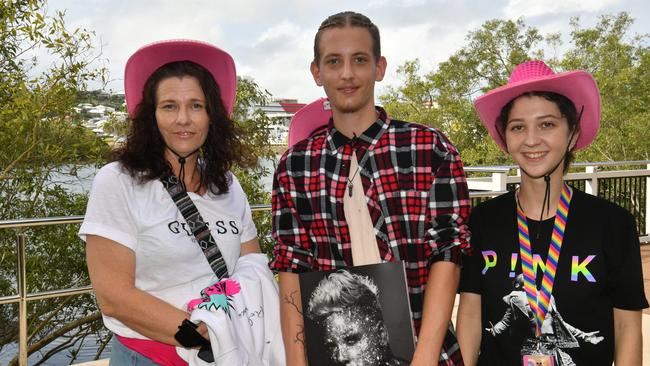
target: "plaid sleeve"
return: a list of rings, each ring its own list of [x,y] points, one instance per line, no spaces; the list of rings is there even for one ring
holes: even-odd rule
[[[287,172],[286,154],[280,161],[274,175],[272,198],[272,235],[275,241],[272,260],[269,266],[275,272],[303,272],[314,269],[314,256],[310,248],[310,241],[308,233],[299,216],[291,192],[297,192],[294,180]]]
[[[470,236],[468,225],[471,203],[466,178],[459,153],[444,135],[440,134],[440,138],[436,144],[435,149],[442,159],[435,174],[435,178],[431,187],[427,213],[430,224],[424,236],[432,247],[432,255],[430,259],[430,264],[437,261],[450,261],[461,265],[462,255],[470,255],[471,249],[469,242]]]

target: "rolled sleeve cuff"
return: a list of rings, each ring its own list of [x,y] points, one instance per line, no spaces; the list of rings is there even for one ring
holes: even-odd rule
[[[452,262],[462,267],[463,251],[459,242],[451,247],[439,253],[434,255],[430,258],[429,265],[439,261],[443,261]]]
[[[269,265],[270,268],[274,273],[281,272],[302,273],[314,270],[313,259],[313,255],[307,251],[284,245],[276,244],[274,251],[272,260]]]

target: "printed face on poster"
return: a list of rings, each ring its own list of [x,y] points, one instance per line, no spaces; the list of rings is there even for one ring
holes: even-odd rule
[[[305,338],[309,365],[408,365],[412,357],[415,346],[404,266],[401,262],[352,267],[333,271],[312,272],[300,274],[300,283],[305,325]]]

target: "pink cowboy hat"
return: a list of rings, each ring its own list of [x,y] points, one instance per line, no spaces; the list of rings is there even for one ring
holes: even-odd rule
[[[332,115],[331,107],[328,99],[325,98],[321,98],[303,107],[296,112],[292,118],[289,126],[288,143],[289,148],[298,142],[308,137],[317,130],[327,125]]]
[[[224,106],[228,114],[232,114],[236,92],[236,74],[234,61],[228,53],[208,43],[192,40],[165,40],[146,45],[137,50],[127,61],[125,69],[125,94],[128,113],[132,119],[135,115],[136,109],[142,100],[144,85],[149,78],[157,69],[166,64],[177,61],[191,61],[202,66],[208,70],[218,85]]]
[[[501,149],[507,152],[506,144],[497,129],[497,121],[503,107],[512,100],[527,92],[540,91],[546,91],[558,93],[570,99],[574,104],[578,113],[584,107],[580,123],[580,132],[574,150],[578,150],[587,146],[593,141],[597,134],[600,124],[600,96],[598,87],[592,75],[582,70],[559,73],[555,73],[542,61],[527,61],[515,67],[507,84],[492,90],[486,93],[475,100],[474,106],[478,113],[480,119],[492,137]]]

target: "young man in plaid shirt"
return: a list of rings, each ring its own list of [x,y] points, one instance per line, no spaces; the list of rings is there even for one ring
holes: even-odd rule
[[[387,61],[381,55],[378,29],[368,18],[358,13],[345,12],[328,17],[316,33],[311,71],[317,84],[323,87],[331,103],[333,117],[328,126],[288,149],[281,159],[275,174],[273,194],[273,235],[276,241],[271,268],[279,272],[283,337],[289,366],[305,364],[303,322],[298,272],[328,270],[357,265],[343,203],[354,189],[360,189],[367,205],[367,213],[378,251],[378,260],[385,262],[401,260],[405,262],[412,314],[418,341],[412,365],[462,365],[458,342],[449,323],[459,278],[461,255],[469,253],[469,235],[467,224],[471,203],[458,151],[441,132],[429,127],[387,118],[385,111],[374,105],[374,83],[383,79]]]

